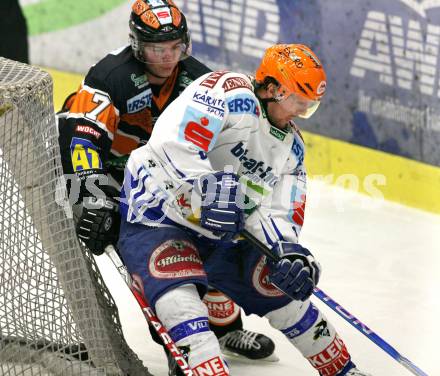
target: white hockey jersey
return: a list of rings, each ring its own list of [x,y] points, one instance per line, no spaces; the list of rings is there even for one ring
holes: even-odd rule
[[[203,175],[222,170],[236,173],[246,194],[256,206],[247,211],[252,213],[246,218],[246,229],[259,239],[268,245],[279,239],[296,242],[303,223],[306,194],[306,175],[304,167],[304,143],[299,132],[293,122],[287,131],[280,130],[270,124],[258,99],[254,93],[253,80],[245,74],[222,71],[207,74],[194,81],[163,113],[156,123],[148,144],[132,152],[126,166],[121,199],[121,214],[129,222],[154,226],[183,225],[203,236],[213,239],[219,239],[212,232],[201,227],[197,222],[201,202],[193,187],[193,182]]]

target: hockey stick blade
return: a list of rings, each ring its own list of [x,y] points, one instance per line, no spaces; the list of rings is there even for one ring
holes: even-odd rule
[[[384,351],[399,363],[413,374],[419,376],[429,376],[408,359],[400,354],[398,351],[373,331],[331,298],[326,293],[316,287],[313,292],[314,296],[316,297],[328,306],[346,321],[354,327]],[[268,247],[245,229],[241,234],[244,238],[254,245],[257,249],[267,257],[276,262],[280,260],[279,256],[272,253]]]
[[[88,351],[84,343],[66,344],[59,343],[44,339],[40,339],[33,341],[28,339],[17,337],[9,337],[11,336],[3,337],[0,333],[0,347],[5,346],[10,344],[14,344],[18,346],[27,347],[32,350],[45,351],[59,354],[60,357],[64,355],[68,358],[75,359],[79,361],[85,361],[89,360],[89,356]]]
[[[164,345],[171,354],[179,367],[185,376],[193,376],[194,374],[182,353],[170,336],[166,328],[165,328],[144,297],[141,291],[131,277],[114,246],[110,245],[105,248],[105,252],[112,262],[130,289],[139,305],[148,323],[150,323],[162,341]]]

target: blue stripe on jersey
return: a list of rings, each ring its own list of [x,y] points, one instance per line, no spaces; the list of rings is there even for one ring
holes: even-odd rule
[[[181,178],[185,178],[186,175],[178,169],[177,168],[173,163],[172,160],[166,152],[164,148],[163,147],[163,151],[171,166],[174,170]]]
[[[192,335],[204,332],[210,331],[209,325],[207,317],[199,317],[194,319],[188,320],[182,323],[175,326],[169,330],[169,334],[175,343]]]
[[[274,220],[272,219],[274,218],[270,218],[270,220],[274,229],[277,234],[278,238],[280,241],[284,241],[284,239],[280,231],[276,225]]]
[[[316,322],[319,316],[319,312],[317,308],[311,303],[306,312],[299,322],[294,325],[290,327],[285,329],[281,329],[287,338],[292,339],[302,334],[311,328]]]
[[[266,239],[267,243],[271,245],[271,247],[274,243],[270,237],[264,226],[263,222],[260,219],[260,224],[261,226]]]

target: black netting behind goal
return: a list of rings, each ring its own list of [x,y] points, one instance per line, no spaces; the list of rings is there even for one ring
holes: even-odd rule
[[[53,108],[52,80],[49,74],[37,68],[0,57],[0,375],[149,375],[147,370],[128,346],[124,340],[116,306],[102,279],[93,257],[77,240],[69,205],[62,200],[66,195],[57,140],[58,135]]]

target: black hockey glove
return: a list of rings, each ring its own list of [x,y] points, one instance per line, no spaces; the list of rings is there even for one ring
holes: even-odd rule
[[[120,218],[118,210],[119,204],[115,197],[119,197],[118,191],[113,190],[111,196],[89,197],[84,197],[80,206],[80,211],[76,223],[76,229],[77,235],[95,255],[100,255],[105,251],[105,247],[109,245],[115,245],[119,237]],[[109,190],[107,189],[107,195]]]
[[[277,263],[269,259],[267,260],[267,264],[270,270],[269,277],[270,282],[293,299],[304,301],[309,298],[319,281],[321,270],[320,264],[314,258],[310,251],[299,244],[288,242],[276,242],[271,251],[281,257],[281,260]]]

